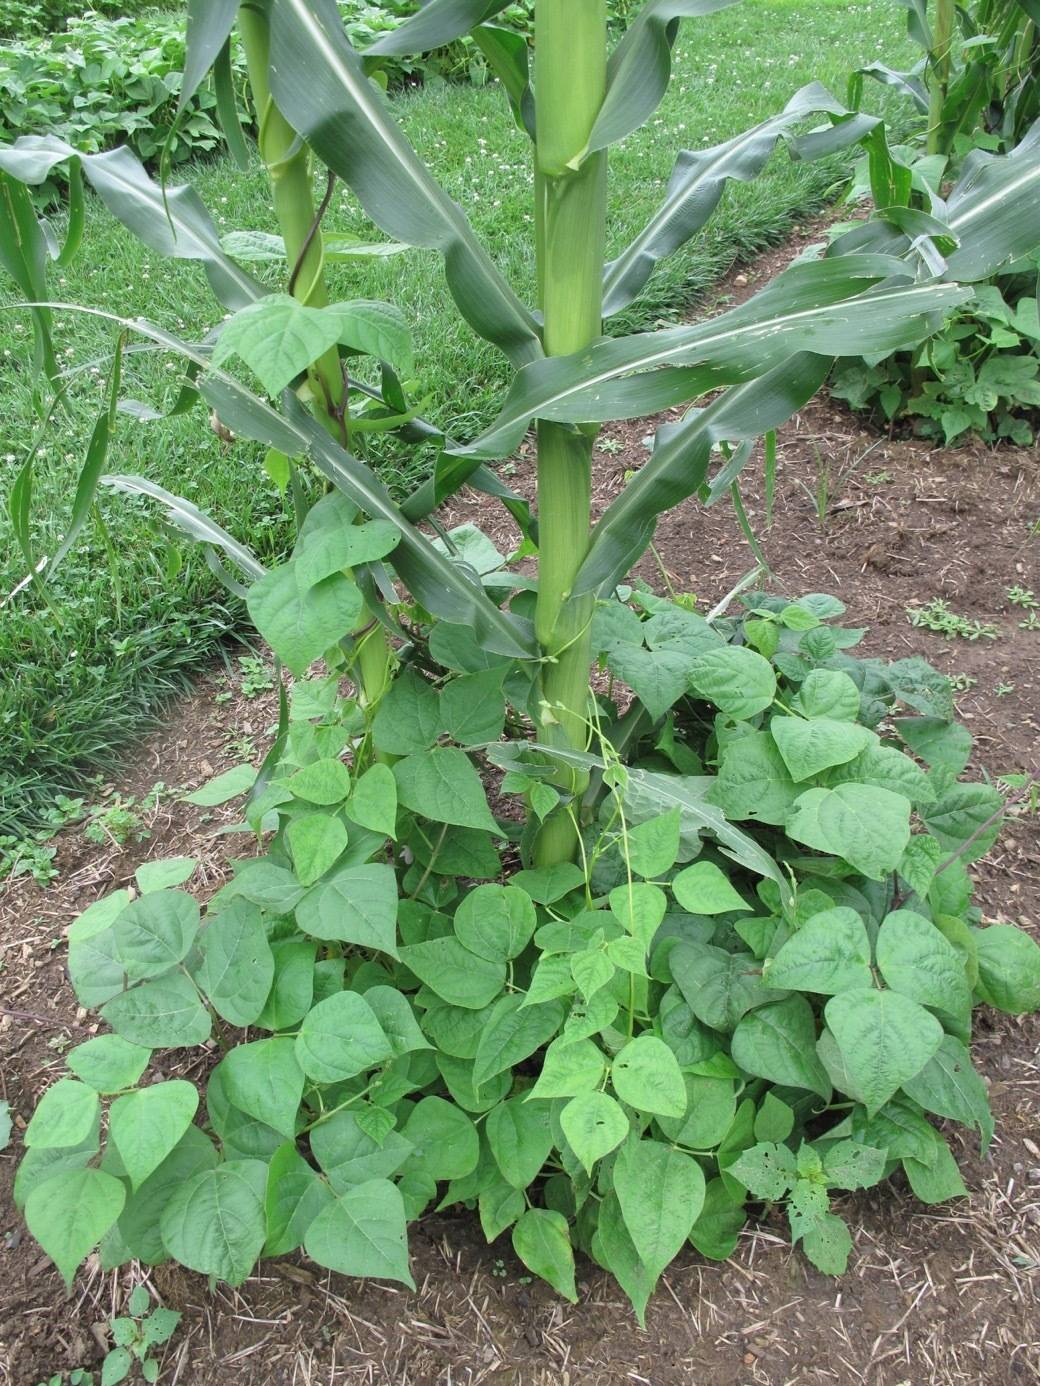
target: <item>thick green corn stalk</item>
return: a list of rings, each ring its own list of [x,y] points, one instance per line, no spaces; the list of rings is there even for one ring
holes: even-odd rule
[[[323,265],[324,259],[320,230],[316,229],[317,210],[314,200],[310,151],[275,105],[269,86],[270,36],[268,17],[245,4],[239,10],[238,20],[258,122],[258,150],[269,178],[274,208],[285,246],[293,296],[310,307],[321,308],[329,303]],[[309,371],[315,417],[344,446],[350,446],[348,394],[338,352],[332,347]],[[358,642],[358,670],[363,694],[368,703],[377,701],[389,682],[393,658],[384,632],[377,622],[366,622]]]
[[[537,173],[539,268],[546,354],[567,355],[581,350],[601,334],[606,202],[606,151],[582,157],[606,90],[606,0],[539,0],[536,6]],[[571,600],[570,593],[589,546],[591,457],[594,431],[542,421],[538,426],[538,505],[540,536],[540,572],[535,631],[545,658],[542,680],[544,739],[549,743],[582,750],[586,745],[592,596]],[[565,810],[549,817],[536,840],[535,859],[542,866],[571,857],[575,843],[574,823]],[[564,787],[577,795],[584,785],[576,775]]]

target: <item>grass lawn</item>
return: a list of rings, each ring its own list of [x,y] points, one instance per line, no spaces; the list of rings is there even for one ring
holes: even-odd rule
[[[30,589],[0,608],[0,834],[22,832],[55,795],[82,783],[84,771],[108,767],[171,691],[183,684],[242,618],[189,545],[171,550],[139,502],[105,495],[95,525],[52,582],[50,608]],[[674,85],[651,125],[612,152],[612,250],[620,249],[660,201],[677,148],[717,144],[779,109],[800,85],[819,79],[842,97],[849,69],[880,58],[896,68],[911,58],[901,8],[889,0],[745,0],[740,6],[684,25],[676,48]],[[533,275],[530,241],[531,185],[526,138],[517,131],[497,90],[437,85],[396,98],[396,109],[409,135],[452,195],[465,206],[516,287],[529,294]],[[332,288],[337,297],[385,298],[399,305],[413,325],[427,411],[462,437],[487,421],[505,377],[501,361],[460,322],[445,288],[438,256],[412,252],[364,267],[334,270]],[[143,474],[194,501],[263,556],[277,555],[290,532],[282,499],[264,480],[252,447],[222,444],[199,413],[151,426],[123,417],[108,470]],[[656,274],[642,300],[616,322],[628,328],[672,320],[731,263],[781,236],[787,226],[823,202],[842,176],[838,163],[794,165],[781,150],[761,180],[731,188],[704,234]],[[159,260],[91,204],[81,257],[53,280],[54,297],[148,318],[192,339],[207,331],[217,317],[204,277],[192,265]],[[68,409],[47,436],[37,472],[34,506],[36,553],[52,552],[67,521],[73,479],[103,391],[103,363],[79,377]],[[24,313],[0,312],[0,492],[6,494],[37,425],[26,368],[31,333]],[[262,173],[242,174],[218,158],[186,172],[224,229],[273,230]],[[68,365],[86,365],[111,350],[112,334],[97,321],[59,313],[58,335]],[[175,395],[175,368],[140,361],[125,372],[124,393],[160,402]],[[401,493],[421,479],[430,457],[414,452],[387,455],[384,476]],[[0,586],[6,595],[24,574],[5,516],[0,519]],[[374,234],[345,190],[330,211],[327,228]],[[178,782],[173,765],[163,770],[168,784]]]

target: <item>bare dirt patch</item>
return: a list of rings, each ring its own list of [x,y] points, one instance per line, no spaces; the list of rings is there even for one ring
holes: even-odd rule
[[[325,1274],[295,1258],[267,1264],[238,1291],[209,1289],[201,1278],[169,1266],[109,1273],[89,1264],[68,1298],[50,1264],[25,1232],[9,1196],[18,1142],[0,1158],[0,1384],[30,1386],[75,1366],[99,1367],[104,1324],[139,1277],[185,1318],[165,1358],[163,1382],[233,1386],[433,1385],[598,1386],[819,1386],[857,1382],[878,1386],[1007,1386],[1040,1378],[1040,1021],[979,1013],[975,1057],[990,1086],[998,1136],[985,1159],[958,1132],[952,1136],[972,1197],[940,1208],[922,1207],[899,1181],[843,1201],[857,1244],[847,1277],[829,1281],[790,1250],[780,1222],[748,1227],[736,1258],[721,1267],[688,1253],[667,1272],[640,1332],[614,1283],[588,1262],[580,1266],[580,1305],[564,1305],[541,1283],[530,1283],[504,1238],[489,1249],[472,1214],[427,1217],[412,1234],[417,1292]],[[826,589],[847,602],[849,622],[867,626],[866,652],[896,657],[919,651],[966,686],[958,705],[976,739],[976,773],[1040,772],[1040,631],[1023,630],[1005,592],[1011,585],[1040,588],[1040,461],[1031,449],[937,451],[921,443],[876,438],[824,399],[809,406],[781,434],[774,525],[766,530],[761,479],[748,468],[745,501],[772,569],[771,586],[792,594]],[[202,893],[219,883],[229,859],[248,850],[248,839],[218,833],[223,821],[169,796],[159,802],[146,842],[100,850],[71,830],[60,845],[60,879],[46,890],[19,879],[0,896],[0,1089],[23,1124],[67,1049],[94,1023],[78,1008],[65,978],[62,932],[72,917],[98,895],[126,882],[142,859],[185,853],[197,855]],[[179,707],[122,776],[118,789],[140,796],[157,780],[190,788],[236,760],[231,737],[250,734],[261,753],[276,713],[270,696],[215,705],[211,680]],[[663,520],[641,575],[714,603],[754,564],[727,501],[708,511],[691,502]],[[977,873],[987,919],[1011,919],[1040,933],[1040,834],[1036,815],[1017,819]],[[643,426],[606,429],[596,455],[596,500],[600,509],[646,457]],[[905,609],[939,597],[967,618],[997,625],[997,639],[953,640],[910,626]],[[476,520],[509,548],[509,527],[485,499],[469,495],[453,508],[449,521]],[[513,484],[530,493],[531,457],[521,454]]]

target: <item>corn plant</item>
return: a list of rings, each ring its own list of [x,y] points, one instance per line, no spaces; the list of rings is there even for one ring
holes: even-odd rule
[[[1040,9],[1034,0],[975,0],[975,4],[956,5],[953,0],[936,0],[930,14],[927,0],[899,0],[908,12],[908,36],[923,48],[926,56],[910,72],[896,73],[883,64],[873,64],[854,74],[850,104],[856,104],[864,74],[903,91],[927,119],[925,142],[927,155],[946,158],[964,155],[975,147],[1006,152],[1019,143],[1040,113]]]
[[[850,340],[878,357],[924,340],[995,266],[1036,247],[1037,142],[981,165],[927,217],[891,203],[830,252],[794,265],[743,305],[686,327],[604,337],[604,323],[633,301],[656,267],[704,225],[730,178],[753,178],[782,137],[803,157],[866,139],[879,185],[898,179],[878,122],[809,86],[775,118],[714,149],[681,151],[662,206],[632,243],[607,261],[608,148],[651,118],[666,88],[678,23],[719,8],[719,0],[649,0],[609,53],[605,0],[536,0],[533,76],[526,43],[492,23],[504,0],[434,0],[362,55],[346,41],[332,0],[192,3],[185,93],[226,56],[234,23],[244,43],[280,237],[221,240],[191,189],[158,186],[125,151],[87,157],[53,139],[24,138],[1,152],[0,253],[31,306],[40,367],[59,384],[45,269],[52,238],[37,223],[26,186],[68,169],[72,254],[84,177],[117,217],[158,251],[201,262],[227,317],[198,345],[147,322],[114,320],[119,339],[108,398],[77,487],[67,546],[93,502],[120,405],[119,361],[133,345],[186,363],[178,411],[201,397],[231,436],[262,442],[269,470],[292,481],[301,524],[291,558],[270,570],[196,507],[140,478],[104,476],[107,485],[152,496],[235,586],[294,683],[282,689],[277,737],[261,768],[236,767],[190,797],[205,807],[235,800],[263,845],[202,909],[186,888],[193,861],[150,862],[70,925],[68,971],[82,1005],[99,1010],[108,1030],[74,1049],[29,1121],[14,1193],[31,1229],[67,1280],[95,1246],[105,1265],[167,1259],[237,1285],[263,1256],[303,1250],[323,1267],[411,1284],[406,1225],[431,1207],[474,1206],[489,1241],[508,1231],[524,1265],[574,1300],[576,1247],[615,1274],[641,1318],[658,1276],[686,1244],[720,1259],[735,1249],[750,1201],[784,1202],[794,1238],[822,1270],[841,1272],[851,1244],[830,1192],[868,1186],[901,1167],[919,1197],[933,1203],[966,1191],[934,1115],[966,1122],[989,1144],[993,1117],[968,1049],[975,1003],[1017,1013],[1040,1006],[1040,948],[1010,924],[984,925],[966,867],[994,843],[1004,806],[995,788],[964,780],[972,737],[956,722],[949,683],[920,660],[859,659],[838,598],[739,590],[706,614],[631,577],[661,513],[690,498],[734,497],[756,441],[804,405]],[[525,305],[402,134],[368,69],[386,57],[448,44],[468,32],[497,74],[533,160],[537,305]],[[329,301],[321,220],[332,178],[342,179],[393,243],[439,251],[459,312],[515,369],[495,421],[474,439],[417,414],[405,327],[389,307]],[[592,524],[590,456],[599,424],[696,404],[658,432],[650,458]],[[466,484],[507,506],[539,571],[522,571],[473,526],[431,534],[436,505]],[[399,507],[361,454],[370,426],[440,444],[433,476]],[[217,1038],[204,1090],[180,1076],[142,1083],[155,1050],[194,1048]],[[538,445],[536,513],[494,471],[534,426]],[[16,533],[42,586],[31,540],[31,457],[9,500]],[[285,256],[285,292],[264,292],[243,255]],[[309,506],[306,475],[328,484]]]

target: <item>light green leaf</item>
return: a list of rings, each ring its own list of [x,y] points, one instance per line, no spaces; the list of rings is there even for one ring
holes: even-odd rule
[[[598,1261],[614,1275],[632,1304],[640,1326],[645,1328],[645,1309],[654,1288],[654,1281],[641,1260],[629,1233],[616,1196],[610,1193],[600,1204],[596,1232],[592,1245],[592,1251]]]
[[[323,941],[339,941],[397,956],[396,927],[398,901],[397,884],[392,867],[382,862],[343,868],[329,879],[314,886],[297,904],[295,912],[297,923],[304,932]]]
[[[492,961],[473,953],[454,937],[446,937],[400,948],[400,960],[441,998],[452,1005],[477,1010],[489,1005],[505,987],[506,963]]]
[[[490,1150],[506,1182],[517,1190],[526,1189],[539,1174],[553,1147],[553,1138],[548,1109],[517,1099],[512,1099],[496,1105],[487,1115],[485,1129]]]
[[[135,879],[142,894],[172,888],[182,884],[192,876],[198,864],[198,858],[184,856],[143,863],[135,872]]]
[[[794,991],[810,991],[833,995],[846,990],[868,987],[872,984],[870,941],[861,918],[853,909],[844,906],[824,911],[809,918],[766,965],[764,974],[770,985]]]
[[[351,781],[348,769],[339,759],[326,758],[307,765],[289,778],[288,787],[295,797],[316,805],[329,806],[341,803],[350,793]]]
[[[799,717],[775,716],[770,723],[770,731],[793,780],[799,782],[811,778],[827,768],[852,760],[869,744],[875,734],[855,723],[820,716],[808,721]]]
[[[728,743],[722,751],[717,781],[712,789],[712,800],[727,816],[736,820],[751,819],[778,826],[783,824],[799,792],[790,776],[774,740],[767,731],[756,731]]]
[[[853,1140],[842,1140],[826,1148],[823,1158],[823,1166],[828,1186],[851,1190],[869,1188],[881,1181],[884,1175],[888,1152]]]
[[[118,1098],[112,1104],[109,1115],[109,1133],[135,1192],[158,1167],[178,1144],[191,1122],[198,1107],[198,1092],[192,1083],[176,1079],[151,1085]]]
[[[347,816],[353,821],[371,831],[396,839],[397,795],[396,782],[390,767],[376,762],[363,773],[357,781],[345,809]]]
[[[981,1134],[983,1154],[992,1140],[994,1125],[986,1085],[973,1066],[969,1052],[961,1042],[951,1035],[945,1035],[938,1051],[919,1073],[903,1084],[905,1093],[927,1111],[976,1127]]]
[[[801,1234],[802,1247],[809,1260],[823,1273],[836,1276],[843,1275],[847,1268],[848,1258],[852,1248],[852,1238],[847,1226],[841,1218],[829,1211],[817,1215]]]
[[[956,1162],[945,1140],[933,1130],[933,1142],[932,1157],[929,1162],[920,1162],[913,1158],[903,1158],[902,1165],[915,1196],[926,1204],[937,1204],[954,1198],[967,1196],[968,1192]]]
[[[292,380],[337,343],[339,335],[339,323],[335,314],[316,308],[309,308],[289,294],[272,293],[243,308],[223,325],[211,356],[213,366],[222,366],[232,354],[239,356],[260,380],[267,394],[276,398]]]
[[[886,789],[902,795],[916,804],[927,804],[933,802],[936,796],[926,773],[907,756],[894,748],[872,743],[854,758],[832,769],[823,776],[824,782],[831,787],[848,782],[856,782]]]
[[[391,1178],[412,1155],[413,1146],[399,1132],[391,1131],[379,1143],[361,1127],[356,1110],[342,1110],[315,1126],[310,1135],[311,1148],[334,1191],[341,1194],[371,1179]]]
[[[518,871],[512,876],[511,883],[524,891],[537,903],[548,905],[554,904],[572,891],[585,884],[585,876],[575,863],[567,861],[546,867]]]
[[[571,1040],[560,1037],[551,1043],[545,1053],[540,1074],[534,1087],[528,1095],[528,1100],[580,1095],[596,1088],[600,1083],[606,1069],[606,1060],[598,1046],[589,1039]]]
[[[198,1174],[177,1189],[161,1214],[161,1234],[167,1252],[183,1265],[202,1274],[212,1275],[233,1286],[243,1283],[255,1264],[266,1240],[265,1201],[268,1166],[256,1160],[231,1160]]]
[[[784,1086],[807,1089],[818,1094],[827,1102],[831,1096],[831,1085],[826,1072],[816,1053],[816,1021],[811,1007],[804,997],[796,995],[768,1004],[750,1012],[741,1019],[732,1036],[731,1052],[734,1060],[746,1072]]]
[[[311,664],[356,627],[363,609],[362,594],[353,579],[337,572],[316,583],[307,582],[305,571],[291,561],[271,570],[249,588],[246,600],[249,613],[257,629],[278,656],[296,676],[303,676]]]
[[[200,807],[211,807],[220,805],[246,793],[252,788],[257,772],[253,766],[245,764],[234,767],[216,776],[199,789],[185,796],[185,801]]]
[[[380,701],[373,722],[373,740],[377,749],[393,755],[405,756],[428,750],[442,730],[441,699],[437,691],[428,681],[413,670],[405,668],[394,680]]]
[[[297,1061],[307,1076],[319,1083],[336,1083],[378,1065],[392,1056],[392,1048],[372,1009],[360,994],[343,990],[319,1002],[304,1018],[295,1041]]]
[[[77,1267],[116,1223],[125,1201],[125,1190],[119,1180],[97,1169],[90,1168],[60,1172],[35,1187],[29,1195],[24,1209],[29,1231],[58,1268],[66,1285],[70,1287]]]
[[[501,737],[505,715],[505,699],[502,688],[505,669],[501,667],[450,679],[441,693],[441,707],[444,729],[453,740],[464,746],[476,746],[496,741]]]
[[[721,1178],[708,1181],[705,1192],[704,1207],[690,1234],[690,1243],[703,1255],[714,1260],[727,1260],[736,1248],[746,1218],[743,1199],[734,1199]]]
[[[844,784],[832,790],[810,790],[796,801],[793,814],[812,796],[814,828],[807,832],[805,824],[793,817],[788,821],[788,832],[798,840],[841,857],[871,879],[879,879],[896,869],[910,837],[909,820],[911,804],[905,797],[875,786]]]
[[[596,1162],[618,1146],[629,1133],[629,1123],[621,1106],[608,1094],[597,1091],[572,1098],[560,1112],[561,1127],[569,1145],[590,1175]]]
[[[178,972],[167,976],[144,982],[113,998],[102,1007],[101,1015],[115,1032],[132,1043],[151,1048],[172,1048],[199,1045],[210,1037],[211,1021],[195,987],[189,978]]]
[[[465,753],[460,748],[438,746],[419,755],[411,755],[395,764],[392,769],[397,782],[399,802],[405,807],[435,822],[486,830],[498,834],[498,828],[488,808],[484,790],[477,772]]]
[[[914,1001],[896,992],[863,989],[844,992],[828,1001],[824,1010],[827,1024],[836,1041],[843,1061],[860,1097],[872,1114],[882,1107],[907,1080],[915,1077],[938,1050],[943,1038],[943,1030],[938,1020]]]
[[[310,813],[291,819],[286,829],[286,841],[292,856],[296,875],[303,886],[311,886],[333,866],[347,846],[348,838],[347,830],[339,818],[327,813]]]
[[[224,1090],[229,1101],[237,1108],[291,1140],[296,1135],[296,1117],[304,1091],[304,1074],[296,1057],[295,1042],[291,1037],[265,1039],[235,1046],[226,1054],[220,1066]]]
[[[667,898],[663,889],[650,883],[630,882],[614,888],[608,896],[612,915],[632,937],[640,943],[645,953],[649,948],[665,916],[667,909]],[[598,923],[594,915],[585,917]]]
[[[926,1006],[941,1009],[953,1015],[959,1015],[970,1006],[970,995],[963,958],[953,946],[929,920],[909,910],[897,910],[887,915],[878,932],[876,943],[877,964],[886,983],[894,990]]]
[[[491,962],[505,962],[518,956],[530,941],[537,923],[536,911],[530,897],[517,887],[485,883],[471,890],[457,907],[454,918],[454,930],[460,942],[472,952]]]
[[[744,647],[728,645],[699,656],[694,663],[690,680],[697,692],[729,716],[738,719],[747,719],[769,707],[776,695],[776,680],[772,665],[762,656]]]
[[[538,1208],[529,1208],[513,1228],[512,1242],[515,1253],[527,1268],[546,1281],[561,1295],[573,1303],[577,1302],[573,1253],[566,1220],[560,1213]]]
[[[564,1016],[564,1004],[558,1000],[550,1000],[538,1005],[522,1006],[522,998],[513,995],[504,999],[491,1020],[481,1031],[474,1059],[473,1080],[478,1087],[500,1073],[513,1068],[539,1049],[558,1031]]]
[[[60,1078],[47,1089],[36,1108],[24,1134],[24,1145],[29,1148],[51,1149],[77,1147],[87,1138],[94,1127],[99,1109],[98,1093],[92,1088],[72,1079]]]
[[[421,1049],[431,1048],[420,1028],[408,999],[405,995],[391,986],[377,985],[366,990],[363,997],[372,1009],[396,1057]]]
[[[614,1164],[614,1186],[629,1233],[640,1258],[651,1276],[656,1279],[681,1249],[704,1205],[705,1182],[701,1168],[693,1158],[659,1141],[645,1139],[629,1141],[622,1147]]]
[[[935,876],[935,869],[944,857],[943,849],[936,839],[927,834],[913,834],[909,840],[906,848],[897,868],[899,874],[907,883],[914,893],[925,899]]]
[[[267,1226],[267,1237],[263,1250],[264,1256],[286,1255],[300,1247],[312,1222],[332,1201],[333,1195],[328,1185],[304,1159],[291,1142],[279,1148],[270,1161],[265,1199],[265,1214]]]
[[[649,880],[662,875],[675,863],[679,848],[680,813],[677,807],[628,829],[625,841],[629,864],[633,872]]]
[[[187,955],[199,927],[199,906],[191,896],[179,891],[159,890],[142,896],[130,903],[119,915],[112,926],[114,953],[130,980],[138,980],[167,972]]]
[[[308,1255],[319,1264],[347,1275],[395,1280],[414,1290],[415,1284],[409,1271],[405,1205],[399,1189],[387,1180],[376,1178],[346,1191],[320,1211],[307,1230],[303,1244]]]
[[[408,1161],[408,1170],[419,1169],[437,1181],[463,1178],[476,1167],[479,1156],[479,1137],[471,1118],[456,1105],[437,1096],[426,1096],[411,1110],[402,1132],[404,1139],[412,1143],[414,1150]]]
[[[273,942],[271,946],[275,969],[273,984],[256,1023],[264,1029],[283,1030],[296,1026],[311,1007],[314,991],[314,969],[317,947],[309,941],[294,939],[280,939]]]
[[[857,686],[849,675],[839,671],[814,668],[805,679],[793,704],[803,716],[813,719],[822,718],[853,722],[858,718],[860,709],[860,695]]]
[[[681,1117],[686,1111],[686,1090],[681,1071],[673,1053],[663,1041],[649,1034],[643,1034],[629,1041],[614,1058],[611,1071],[612,1085],[619,1098],[639,1111],[666,1117]]]
[[[133,1086],[146,1068],[151,1056],[151,1050],[128,1042],[115,1034],[106,1034],[87,1041],[75,1047],[66,1056],[66,1064],[83,1082],[100,1093],[114,1093]]]
[[[780,993],[765,984],[760,963],[750,954],[734,954],[710,945],[681,943],[671,950],[668,961],[674,981],[696,1017],[715,1030],[731,1032],[743,1014],[754,1007],[779,998]]]
[[[258,1019],[270,994],[275,972],[275,963],[260,909],[243,899],[233,899],[228,907],[210,920],[200,939],[202,962],[194,974],[198,983],[219,1015],[234,1025],[251,1025]]]
[[[478,1197],[478,1207],[482,1230],[488,1242],[492,1242],[521,1217],[527,1207],[526,1199],[521,1191],[502,1180],[497,1180],[494,1184],[481,1190]]]
[[[965,864],[978,860],[990,850],[1000,833],[1002,824],[1000,811],[1003,801],[998,791],[991,785],[954,782],[936,802],[922,805],[921,817],[925,826],[947,853],[960,852]],[[970,847],[965,845],[972,839]]]
[[[979,974],[976,989],[983,1001],[1008,1014],[1023,1014],[1040,1009],[1040,948],[1032,938],[1013,925],[997,924],[977,931],[974,936],[977,945]]]
[[[673,893],[682,908],[692,914],[710,915],[739,910],[752,913],[752,907],[734,890],[725,874],[713,862],[699,861],[681,871],[671,882]]]

